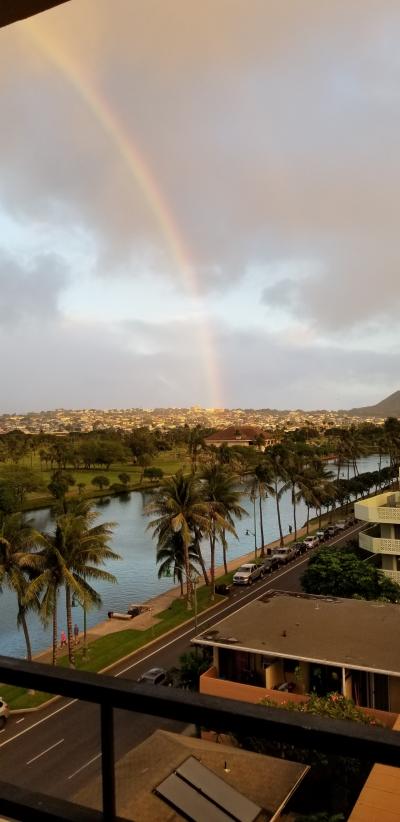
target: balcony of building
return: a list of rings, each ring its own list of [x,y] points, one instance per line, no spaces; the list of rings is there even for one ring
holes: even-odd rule
[[[391,491],[377,495],[367,499],[358,501],[354,505],[354,514],[357,519],[367,522],[400,524],[400,492],[395,492]]]
[[[381,525],[375,525],[365,531],[359,534],[359,544],[361,548],[375,554],[387,554],[400,556],[400,525],[391,525],[383,524]]]
[[[144,819],[134,806],[147,773],[147,767],[140,769],[137,761],[135,767],[124,771],[123,793],[129,800],[133,809],[128,815],[120,795],[121,764],[116,765],[115,728],[114,720],[117,709],[155,717],[179,718],[182,722],[213,729],[219,734],[251,735],[263,738],[278,746],[283,743],[328,754],[355,756],[365,762],[376,761],[397,766],[400,760],[400,736],[386,728],[373,728],[346,721],[340,721],[309,715],[305,716],[236,700],[147,685],[139,685],[128,680],[64,669],[56,669],[48,665],[0,657],[0,682],[39,690],[99,706],[99,752],[100,774],[98,800],[90,806],[81,800],[86,799],[85,791],[70,795],[68,800],[52,795],[52,785],[50,780],[47,793],[37,793],[34,785],[27,786],[25,769],[15,773],[12,783],[0,780],[0,814],[12,819],[36,822],[55,822],[60,819],[78,822],[114,822],[125,819]],[[170,807],[162,818],[169,818]]]

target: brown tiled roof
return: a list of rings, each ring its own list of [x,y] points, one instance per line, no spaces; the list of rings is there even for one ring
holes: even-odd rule
[[[254,441],[261,433],[269,438],[270,434],[255,426],[230,426],[230,427],[223,429],[217,431],[206,438],[206,442],[227,441],[237,440],[238,442],[243,441]]]

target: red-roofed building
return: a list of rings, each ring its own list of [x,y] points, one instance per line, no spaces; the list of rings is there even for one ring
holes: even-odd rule
[[[273,433],[254,426],[231,426],[227,428],[219,430],[205,439],[206,446],[213,446],[218,448],[222,446],[234,447],[238,445],[244,447],[254,446],[259,448],[262,452],[268,447],[274,445],[279,441],[279,437]]]

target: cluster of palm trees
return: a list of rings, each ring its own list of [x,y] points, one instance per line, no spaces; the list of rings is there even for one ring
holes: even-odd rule
[[[148,527],[153,530],[153,535],[157,540],[157,562],[159,566],[159,578],[172,571],[173,575],[180,583],[182,592],[185,581],[188,608],[192,608],[193,592],[193,573],[197,572],[198,565],[202,568],[205,584],[211,586],[211,599],[215,594],[215,556],[217,541],[222,545],[225,568],[227,572],[226,552],[227,548],[226,533],[237,537],[233,518],[240,519],[246,512],[240,503],[241,493],[237,486],[237,477],[219,464],[215,463],[205,468],[198,477],[193,473],[186,477],[181,471],[165,481],[153,500],[147,507],[147,513],[155,515]],[[207,538],[210,546],[210,573],[208,574],[201,546],[203,538]]]
[[[339,479],[342,468],[350,462],[355,474],[360,493],[364,492],[362,477],[358,472],[357,459],[364,453],[362,443],[352,435],[342,441],[343,448],[338,448],[337,477],[315,449],[303,444],[279,444],[258,455],[256,467],[236,469],[238,455],[230,457],[223,449],[212,451],[199,474],[194,471],[187,477],[180,472],[165,481],[147,508],[147,513],[155,515],[149,525],[157,542],[158,577],[172,574],[179,582],[183,596],[185,583],[188,608],[192,607],[193,588],[192,577],[200,566],[206,585],[210,585],[212,599],[215,591],[215,558],[217,542],[222,546],[224,566],[227,574],[227,533],[236,537],[235,520],[247,513],[241,504],[242,495],[248,494],[254,506],[258,505],[260,530],[260,557],[265,555],[264,523],[264,503],[268,496],[275,501],[280,543],[284,542],[280,504],[284,494],[289,491],[293,510],[293,533],[295,541],[298,535],[297,506],[301,500],[307,508],[306,530],[308,534],[311,512],[316,512],[321,523],[322,509],[334,513],[337,502],[341,505],[358,491],[351,486],[352,481]],[[377,478],[388,481],[393,470],[389,468],[371,474],[367,481],[377,483]],[[210,567],[208,574],[201,547],[204,538],[209,542]]]
[[[102,602],[92,583],[98,581],[117,582],[116,578],[102,567],[108,560],[120,558],[109,546],[114,523],[94,524],[98,515],[91,510],[88,503],[78,501],[63,508],[57,515],[54,532],[50,534],[41,532],[34,528],[31,520],[26,520],[22,513],[5,514],[0,523],[0,591],[4,588],[11,589],[17,597],[18,609],[17,622],[23,629],[28,659],[33,658],[27,622],[27,611],[36,611],[45,626],[52,622],[53,641],[52,662],[56,665],[58,652],[58,603],[60,595],[64,590],[69,662],[72,667],[75,662],[72,617],[72,598],[76,598],[86,611]]]
[[[218,456],[197,475],[193,473],[186,477],[181,471],[164,482],[153,500],[147,507],[147,513],[156,515],[149,524],[157,543],[157,562],[159,566],[158,577],[171,573],[180,582],[182,594],[185,582],[188,607],[192,608],[192,576],[200,565],[206,585],[210,585],[212,599],[215,591],[215,560],[217,543],[221,544],[225,571],[227,574],[227,533],[237,537],[235,521],[247,513],[240,503],[242,495],[248,492],[254,505],[258,499],[261,537],[260,555],[264,556],[265,545],[263,503],[268,496],[275,499],[280,540],[283,545],[283,534],[280,502],[284,493],[290,489],[294,516],[294,535],[297,539],[296,505],[300,498],[304,500],[308,509],[308,520],[310,509],[321,507],[327,498],[333,495],[332,475],[320,459],[299,454],[282,446],[276,446],[267,451],[241,488],[239,475],[233,472],[229,463],[219,461]],[[208,575],[201,547],[204,538],[209,542],[210,566]]]

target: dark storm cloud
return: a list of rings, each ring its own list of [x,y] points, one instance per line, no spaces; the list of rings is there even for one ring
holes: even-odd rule
[[[202,288],[223,289],[240,280],[249,265],[304,258],[321,262],[318,299],[304,299],[313,318],[323,326],[331,324],[331,277],[354,298],[367,279],[375,276],[381,254],[379,295],[371,303],[354,300],[354,312],[365,316],[393,310],[389,296],[397,269],[397,221],[400,174],[397,152],[400,124],[399,73],[395,32],[400,33],[400,9],[396,3],[353,0],[346,4],[346,26],[342,3],[286,0],[247,3],[236,0],[190,4],[178,0],[132,3],[120,0],[117,17],[106,0],[94,3],[74,4],[35,22],[90,78],[115,112],[125,134],[141,148],[193,258]],[[80,220],[94,233],[101,253],[100,270],[106,275],[116,258],[134,275],[136,258],[146,257],[168,276],[177,277],[176,265],[154,211],[105,132],[76,89],[27,37],[10,30],[2,35],[10,49],[9,61],[17,59],[9,44],[15,42],[27,68],[5,76],[4,110],[2,195],[16,212],[41,212],[46,219]]]

